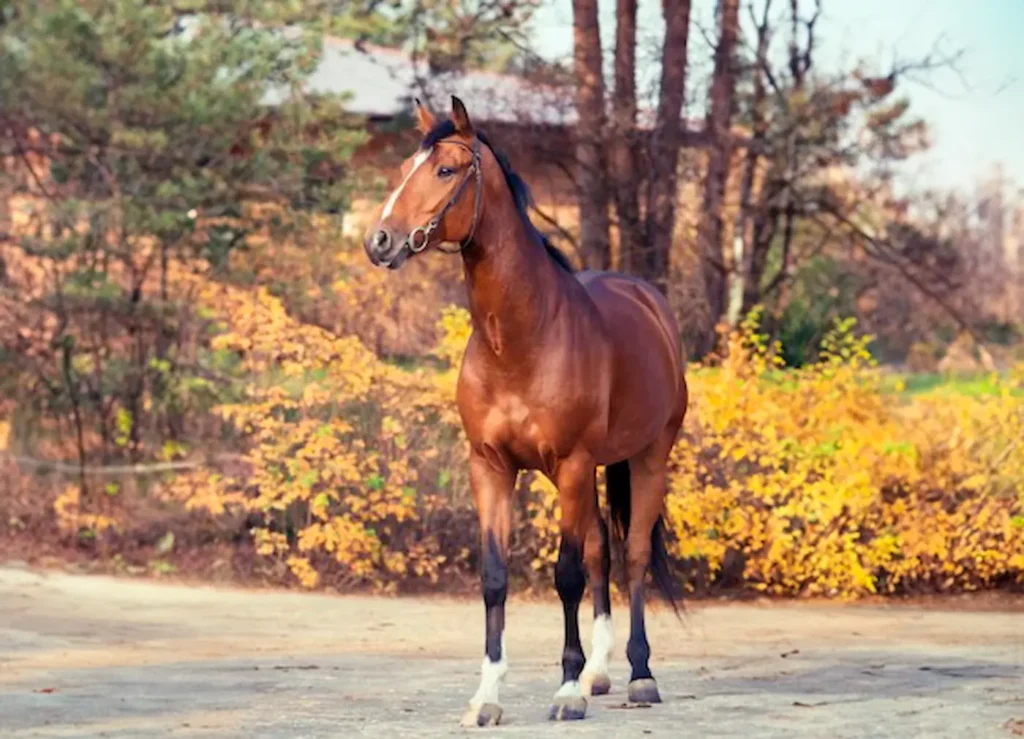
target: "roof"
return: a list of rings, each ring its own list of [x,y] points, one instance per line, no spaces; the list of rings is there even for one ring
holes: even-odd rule
[[[348,94],[346,108],[354,113],[375,117],[392,117],[411,111],[413,96],[426,100],[439,110],[448,105],[447,95],[454,94],[465,100],[472,118],[481,122],[566,126],[574,124],[576,119],[571,88],[537,84],[520,77],[476,70],[427,76],[424,69],[403,52],[372,46],[356,47],[352,42],[329,37],[325,42],[320,64],[308,80],[307,90],[317,93]],[[275,104],[282,99],[282,93],[274,91],[266,95],[265,102]]]

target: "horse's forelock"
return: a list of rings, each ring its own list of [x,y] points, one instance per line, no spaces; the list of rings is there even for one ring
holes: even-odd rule
[[[423,138],[419,147],[424,150],[431,148],[440,141],[453,135],[457,132],[454,122],[449,119],[444,119],[436,124]]]

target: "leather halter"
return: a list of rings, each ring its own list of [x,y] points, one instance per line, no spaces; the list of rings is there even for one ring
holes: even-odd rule
[[[480,213],[482,189],[482,172],[479,139],[474,139],[471,147],[459,141],[439,141],[438,144],[446,143],[460,146],[471,153],[472,160],[462,179],[449,200],[439,212],[424,226],[420,226],[412,230],[406,239],[406,243],[410,251],[415,254],[423,251],[428,247],[431,235],[436,230],[447,213],[458,201],[469,183],[471,176],[475,179],[474,215],[469,234],[453,249],[443,247],[441,243],[436,246],[440,251],[451,254],[461,253],[471,242],[478,224]]]

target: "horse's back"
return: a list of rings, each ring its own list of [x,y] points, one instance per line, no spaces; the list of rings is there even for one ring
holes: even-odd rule
[[[599,313],[612,350],[613,387],[609,410],[609,440],[614,448],[633,446],[632,439],[659,432],[677,413],[685,395],[681,338],[667,299],[654,287],[642,279],[613,272],[582,271],[576,277],[590,296]]]
[[[585,288],[598,309],[608,330],[625,343],[643,345],[638,347],[647,357],[651,351],[662,353],[671,366],[673,376],[677,376],[682,365],[682,349],[680,333],[668,302],[664,295],[649,283],[639,278],[619,273],[587,270],[577,273],[577,279]],[[628,329],[634,329],[641,333],[634,333]]]

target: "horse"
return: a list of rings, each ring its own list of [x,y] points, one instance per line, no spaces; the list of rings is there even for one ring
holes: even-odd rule
[[[649,667],[650,650],[644,623],[647,568],[660,591],[676,609],[663,520],[667,461],[686,413],[688,396],[682,365],[681,335],[665,297],[644,280],[612,272],[580,271],[530,223],[530,191],[505,158],[471,122],[464,103],[453,95],[450,115],[441,121],[417,99],[414,109],[421,145],[401,166],[401,178],[364,237],[364,248],[372,264],[393,270],[430,248],[462,257],[472,327],[457,383],[457,405],[469,444],[470,484],[480,523],[481,586],[485,613],[485,644],[479,685],[461,722],[466,726],[489,726],[501,721],[499,689],[509,667],[504,637],[512,499],[519,471],[539,470],[557,486],[561,511],[559,550],[553,579],[564,611],[562,681],[549,708],[552,720],[583,719],[589,696],[607,693],[611,687],[608,671],[613,645],[609,583],[610,569],[609,530],[623,546],[631,625],[626,652],[631,668],[627,697],[633,703],[660,703],[658,687]],[[594,614],[590,660],[584,658],[577,614],[589,578]],[[598,466],[605,467],[609,520],[599,510],[596,483]]]

